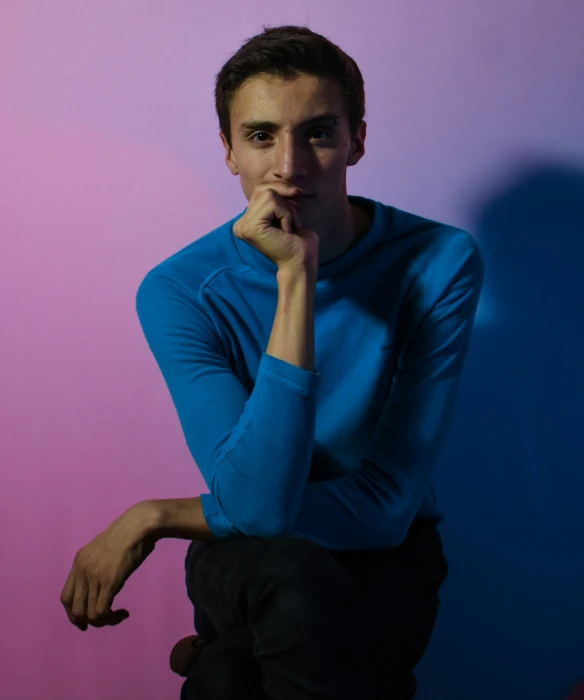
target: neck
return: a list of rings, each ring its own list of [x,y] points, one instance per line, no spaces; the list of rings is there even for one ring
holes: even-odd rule
[[[345,198],[346,207],[340,209],[336,208],[337,216],[333,218],[328,217],[324,225],[314,227],[320,238],[319,249],[319,267],[324,265],[343,255],[356,245],[363,237],[370,227],[372,218],[368,211],[351,203]]]

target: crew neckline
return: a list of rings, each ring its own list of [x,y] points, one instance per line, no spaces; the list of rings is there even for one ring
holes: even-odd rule
[[[375,243],[386,228],[388,215],[387,208],[381,203],[372,199],[356,195],[348,195],[349,202],[368,209],[372,215],[371,223],[368,229],[358,242],[338,257],[318,267],[317,281],[328,278],[339,273],[359,260]],[[275,278],[277,267],[274,263],[248,243],[237,237],[233,233],[233,224],[247,212],[247,207],[230,222],[230,234],[239,255],[243,262],[260,274]]]

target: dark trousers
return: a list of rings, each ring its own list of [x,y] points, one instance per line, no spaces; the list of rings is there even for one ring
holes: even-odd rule
[[[400,695],[394,688],[410,674],[423,655],[433,630],[439,605],[439,590],[449,571],[437,527],[433,522],[416,520],[401,545],[392,549],[332,551],[296,535],[269,537],[240,537],[190,543],[185,563],[187,593],[194,606],[195,632],[209,641],[183,684],[180,700],[392,700]]]

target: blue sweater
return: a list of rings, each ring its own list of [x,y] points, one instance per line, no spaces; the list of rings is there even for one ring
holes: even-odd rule
[[[146,339],[171,394],[187,444],[210,492],[201,495],[204,516],[212,533],[219,538],[256,535],[266,537],[284,533],[296,534],[334,551],[397,547],[416,516],[440,522],[445,515],[437,508],[432,475],[452,415],[483,282],[484,258],[474,238],[463,230],[409,213],[371,199],[349,195],[349,200],[373,209],[372,226],[353,248],[319,268],[315,291],[315,372],[303,369],[266,354],[277,304],[276,266],[255,248],[233,235],[232,226],[246,211],[180,250],[148,272],[136,292],[136,310]]]

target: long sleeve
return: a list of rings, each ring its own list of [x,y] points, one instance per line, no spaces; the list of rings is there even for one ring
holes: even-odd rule
[[[396,547],[404,538],[430,485],[433,471],[453,413],[460,379],[470,340],[484,276],[484,260],[475,240],[466,234],[449,243],[443,259],[420,274],[421,296],[425,301],[418,306],[423,314],[409,344],[402,352],[389,394],[384,404],[371,441],[358,471],[329,480],[307,484],[292,532],[334,550]]]
[[[314,442],[316,393],[320,376],[318,372],[310,372],[263,353],[253,391],[249,393],[231,369],[218,331],[211,317],[205,310],[205,299],[200,292],[196,297],[181,281],[152,270],[143,280],[136,294],[136,308],[143,332],[166,383],[178,415],[188,447],[210,491],[201,496],[204,514],[211,531],[218,537],[278,534],[288,527],[291,512],[298,511],[309,472]]]

